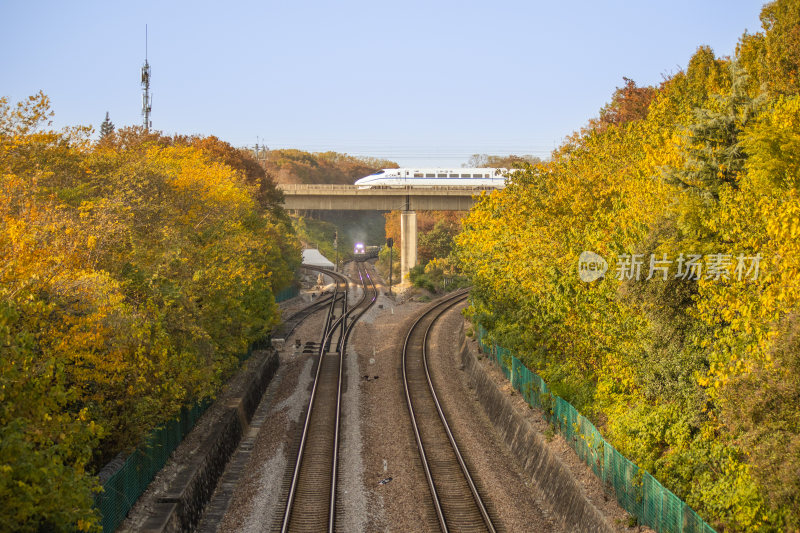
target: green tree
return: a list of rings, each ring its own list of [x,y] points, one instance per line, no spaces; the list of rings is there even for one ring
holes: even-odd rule
[[[419,234],[418,239],[418,256],[419,264],[424,267],[429,261],[435,258],[445,258],[450,254],[454,246],[454,237],[458,232],[459,227],[450,220],[442,219],[436,222],[434,227],[428,232]]]
[[[715,95],[706,107],[696,109],[694,120],[687,128],[686,142],[684,151],[685,163],[682,168],[670,169],[666,172],[666,177],[669,182],[699,193],[704,197],[718,201],[721,187],[725,185],[735,187],[739,176],[743,172],[746,155],[740,142],[740,137],[745,128],[757,115],[762,99],[751,97],[747,91],[747,75],[736,61],[730,63],[730,71],[732,86],[729,94]]]
[[[105,118],[101,124],[100,129],[100,138],[104,139],[114,132],[115,127],[112,121],[110,119],[107,111]]]

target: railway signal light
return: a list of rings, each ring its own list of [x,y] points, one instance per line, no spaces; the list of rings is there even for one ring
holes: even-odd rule
[[[390,237],[389,239],[388,237],[386,243],[387,247],[392,248],[394,243],[393,238]]]

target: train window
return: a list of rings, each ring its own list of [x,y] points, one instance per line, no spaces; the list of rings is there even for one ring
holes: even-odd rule
[[[484,177],[480,174],[473,174],[473,178],[481,178]]]
[[[471,177],[470,174],[461,174],[461,177],[464,178],[469,178]]]
[[[447,174],[445,173],[442,173],[438,174],[438,177],[441,178],[446,178],[447,176]]]
[[[460,176],[457,174],[450,174],[449,178],[457,178]]]
[[[425,176],[421,173],[415,173],[414,176],[416,178],[421,178]]]
[[[377,172],[373,175],[380,175],[385,173],[385,171],[383,170],[381,170]]]
[[[428,173],[427,172],[426,177],[430,178],[435,177],[435,174],[431,173]]]

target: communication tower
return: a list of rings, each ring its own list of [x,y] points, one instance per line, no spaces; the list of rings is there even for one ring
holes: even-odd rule
[[[149,131],[152,124],[150,120],[150,115],[152,107],[152,101],[150,93],[150,66],[147,59],[147,24],[146,27],[146,55],[144,64],[141,71],[141,84],[143,88],[142,105],[143,123],[145,131]]]

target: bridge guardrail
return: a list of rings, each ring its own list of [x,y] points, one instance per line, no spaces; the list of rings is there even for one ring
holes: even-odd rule
[[[277,187],[283,191],[308,191],[315,190],[333,191],[337,190],[346,191],[363,191],[368,194],[371,191],[406,191],[410,190],[419,192],[424,191],[455,191],[459,192],[464,191],[490,191],[496,189],[492,187],[476,187],[454,186],[384,186],[367,188],[367,187],[362,188],[355,185],[333,184],[278,184]]]

